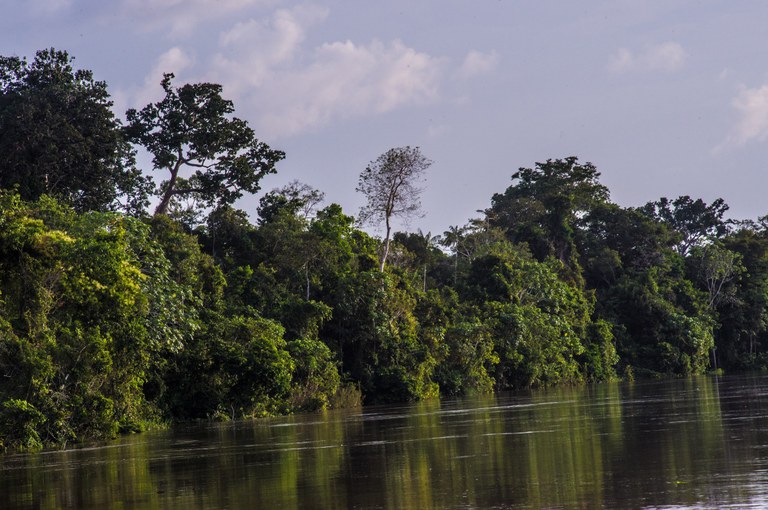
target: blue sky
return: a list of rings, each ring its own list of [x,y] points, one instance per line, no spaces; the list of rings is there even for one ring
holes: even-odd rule
[[[277,174],[262,181],[266,191],[296,179],[325,191],[327,201],[339,202],[348,213],[356,213],[363,200],[354,192],[358,175],[365,165],[392,146],[419,146],[432,161],[422,202],[426,216],[412,221],[408,228],[438,233],[465,222],[490,204],[491,194],[504,191],[516,169],[543,160],[574,155],[597,166],[614,202],[628,207],[683,194],[709,201],[722,196],[736,218],[755,218],[766,213],[766,146],[768,131],[768,3],[760,1],[725,2],[684,0],[538,1],[486,0],[353,1],[225,0],[9,0],[0,19],[0,54],[32,57],[36,50],[49,47],[67,50],[81,66],[108,83],[118,113],[160,99],[162,72],[175,72],[178,82],[213,81],[224,85],[224,95],[235,102],[236,114],[249,122],[263,141],[288,153]],[[237,204],[254,213],[256,197]]]

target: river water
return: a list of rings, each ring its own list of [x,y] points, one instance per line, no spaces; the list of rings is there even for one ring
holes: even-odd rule
[[[651,382],[615,383],[379,407],[271,419],[179,428],[130,436],[106,444],[70,450],[0,457],[0,509],[171,509],[315,509],[366,508],[379,509],[484,508],[638,508],[768,508],[768,375],[715,377],[711,376]]]

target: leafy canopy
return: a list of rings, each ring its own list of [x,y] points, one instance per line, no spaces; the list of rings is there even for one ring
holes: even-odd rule
[[[126,113],[128,123],[125,132],[131,142],[142,145],[152,154],[154,169],[167,172],[167,179],[160,186],[161,198],[154,214],[168,214],[172,207],[179,208],[184,200],[190,200],[193,206],[211,207],[231,204],[245,192],[254,193],[260,189],[259,183],[264,176],[275,172],[275,164],[284,158],[284,152],[272,149],[258,140],[246,121],[230,116],[234,110],[233,102],[221,97],[222,85],[209,83],[187,84],[177,88],[172,86],[173,74],[165,74],[161,83],[166,95],[161,101],[147,105],[139,111],[132,109]],[[184,168],[193,172],[187,177],[182,176]]]
[[[675,248],[680,255],[686,256],[693,247],[723,236],[728,230],[727,222],[722,218],[729,208],[723,199],[719,198],[708,204],[701,199],[694,200],[686,195],[673,200],[663,197],[655,202],[649,202],[639,210],[652,218],[667,224],[680,235],[680,239]]]
[[[73,59],[66,52],[49,49],[38,51],[31,64],[25,58],[0,56],[0,187],[7,189],[17,186],[22,199],[33,200],[45,194],[54,195],[70,204],[78,211],[97,210],[102,211],[120,209],[136,213],[145,208],[150,184],[135,167],[133,150],[123,137],[120,124],[111,111],[112,104],[105,82],[94,80],[92,71],[73,68]]]
[[[548,160],[544,163],[536,163],[535,168],[521,168],[512,175],[513,184],[503,194],[493,194],[491,208],[486,212],[491,224],[505,229],[510,240],[517,242],[527,242],[538,258],[543,259],[548,256],[554,256],[563,262],[568,262],[573,255],[574,228],[577,221],[598,204],[608,202],[609,190],[598,181],[600,174],[592,163],[580,164],[575,156],[563,159]]]

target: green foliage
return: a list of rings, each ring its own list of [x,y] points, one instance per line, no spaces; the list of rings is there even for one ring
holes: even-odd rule
[[[315,207],[323,201],[324,197],[324,193],[298,181],[294,181],[280,189],[274,190],[264,195],[260,200],[258,213],[260,218],[258,223],[262,225],[268,223],[274,219],[276,215],[282,212],[291,215],[300,215],[306,220],[313,214]]]
[[[45,194],[57,196],[80,211],[121,209],[133,213],[140,213],[146,205],[150,185],[135,167],[133,151],[122,136],[120,123],[111,110],[112,104],[105,83],[94,80],[92,71],[73,69],[73,59],[66,52],[49,49],[38,51],[32,63],[18,57],[0,57],[0,188],[8,189],[16,187],[22,198],[32,201]]]
[[[293,384],[289,401],[291,409],[299,411],[314,411],[326,408],[331,404],[340,387],[340,377],[333,354],[327,345],[318,340],[300,338],[287,343],[287,349],[294,361]]]
[[[708,304],[712,309],[716,309],[722,304],[736,299],[736,289],[735,284],[745,271],[740,254],[727,249],[719,241],[703,246],[695,246],[690,251],[690,256],[686,259],[688,263],[690,278],[694,283],[698,283],[701,288],[706,291],[708,298]]]
[[[4,216],[0,224],[0,243],[3,247],[1,291],[4,298],[2,314],[6,321],[0,345],[4,375],[13,378],[13,383],[0,386],[0,396],[25,400],[46,417],[46,431],[42,441],[62,444],[81,437],[108,437],[114,435],[121,424],[142,419],[148,411],[141,388],[148,363],[146,347],[147,331],[144,321],[149,308],[140,284],[144,278],[129,246],[124,224],[138,221],[112,214],[94,213],[75,215],[48,199],[27,205],[14,197],[4,196]]]
[[[9,448],[21,450],[41,450],[43,446],[39,430],[46,420],[43,414],[27,401],[18,399],[10,399],[3,402],[0,406],[0,450]]]
[[[535,260],[526,252],[502,243],[491,252],[473,261],[465,286],[465,294],[477,304],[484,324],[490,329],[499,359],[496,375],[497,384],[502,388],[578,381],[585,377],[579,366],[579,357],[584,351],[584,344],[592,310],[590,301],[579,288],[561,279],[559,275],[562,264],[552,258],[543,263]]]
[[[235,317],[227,326],[223,338],[219,338],[224,372],[234,377],[224,402],[228,401],[244,415],[251,415],[274,411],[274,406],[279,405],[289,391],[293,366],[283,338],[284,329],[278,324],[264,319],[257,318]]]
[[[363,394],[372,401],[400,401],[431,397],[437,394],[438,389],[432,378],[436,360],[430,345],[419,338],[417,321],[414,315],[415,298],[399,284],[404,283],[392,274],[374,270],[354,274],[342,279],[338,288],[332,298],[333,318],[321,334],[336,341],[332,344],[342,361],[343,370],[360,383]]]
[[[146,422],[244,418],[372,402],[404,401],[552,384],[615,380],[618,371],[627,377],[694,374],[710,369],[768,367],[768,221],[745,222],[729,233],[722,200],[662,199],[635,210],[610,203],[595,166],[572,157],[521,168],[483,216],[443,234],[397,232],[390,243],[390,217],[418,210],[418,181],[429,163],[416,148],[392,149],[361,174],[360,187],[370,201],[364,211],[388,224],[384,243],[355,227],[355,220],[334,203],[318,210],[323,194],[297,181],[262,198],[257,225],[230,205],[244,191],[253,192],[284,155],[257,141],[244,121],[230,117],[232,106],[215,83],[172,87],[170,74],[163,81],[166,98],[130,115],[125,134],[151,151],[156,169],[169,172],[155,217],[140,219],[111,211],[121,206],[138,213],[144,192],[103,85],[85,71],[73,71],[68,55],[52,50],[40,53],[31,65],[20,59],[0,58],[0,234],[0,449],[37,449],[137,430]],[[383,192],[393,183],[400,186],[397,197]],[[71,118],[62,118],[66,102],[72,105]],[[186,180],[179,174],[185,166],[194,170]],[[197,224],[205,208],[207,222]]]
[[[584,352],[582,357],[584,360],[584,371],[586,378],[590,381],[609,381],[617,379],[618,376],[615,369],[620,360],[614,342],[614,338],[612,325],[604,320],[598,320],[588,325],[586,338],[584,342],[585,346]]]
[[[231,317],[209,317],[206,328],[186,345],[184,350],[172,359],[165,380],[167,388],[164,394],[164,402],[171,415],[183,419],[255,417],[278,412],[283,409],[290,392],[293,362],[287,350],[282,327],[274,321],[257,317]]]
[[[492,198],[492,207],[486,212],[492,224],[505,230],[509,239],[517,243],[527,243],[539,261],[551,256],[569,265],[574,257],[574,232],[579,215],[608,200],[609,193],[607,188],[598,182],[599,173],[592,163],[579,164],[576,156],[564,159],[548,160],[544,163],[537,163],[535,168],[521,168],[512,177],[514,183],[502,194],[495,194]]]
[[[612,286],[624,273],[639,273],[652,267],[664,264],[676,239],[671,227],[652,218],[635,209],[625,209],[613,204],[604,203],[594,207],[582,221],[582,227],[578,233],[577,242],[586,281],[590,288],[600,289]]]
[[[682,278],[681,273],[668,268],[657,267],[636,277],[624,277],[607,293],[603,303],[607,317],[619,326],[617,333],[618,351],[623,364],[631,365],[635,374],[659,372],[680,375],[703,372],[708,366],[708,354],[713,346],[713,321],[703,292],[697,291],[689,281]]]
[[[229,118],[234,109],[232,102],[221,97],[222,86],[210,83],[188,84],[175,88],[170,84],[174,74],[165,74],[161,83],[166,95],[160,102],[149,104],[139,111],[132,109],[125,113],[129,124],[124,128],[127,139],[144,147],[152,154],[155,170],[167,172],[167,179],[160,184],[160,202],[156,210],[157,215],[168,214],[173,208],[180,215],[191,212],[194,218],[200,207],[211,207],[231,204],[242,195],[243,191],[254,193],[259,190],[259,182],[266,175],[275,172],[274,165],[284,158],[284,153],[272,149],[256,138],[253,131],[243,119]],[[187,199],[193,201],[192,211],[183,211],[183,201]],[[181,174],[184,168],[193,168],[192,174],[186,178]]]
[[[722,237],[727,231],[727,224],[722,218],[729,207],[722,199],[717,199],[708,205],[701,199],[694,200],[688,196],[681,196],[671,201],[664,197],[655,202],[650,202],[640,209],[641,212],[666,224],[679,235],[679,239],[676,246],[677,252],[685,257],[694,246],[700,246],[707,241]]]
[[[230,206],[226,205],[213,210],[208,216],[205,227],[196,229],[195,233],[199,236],[201,248],[212,256],[220,267],[226,271],[241,266],[251,264],[250,256],[256,249],[254,238],[255,230],[248,220],[247,214],[243,211],[235,209]]]
[[[499,363],[499,357],[494,349],[495,345],[490,328],[476,317],[472,317],[452,324],[446,329],[443,339],[447,354],[436,369],[435,378],[443,394],[453,395],[490,392],[494,389],[495,383],[493,376],[495,366]]]
[[[726,299],[717,304],[719,326],[716,330],[716,359],[718,368],[733,369],[752,369],[765,367],[766,332],[768,328],[768,241],[763,230],[743,227],[724,241],[724,247],[734,254],[738,254],[742,269],[739,275],[726,286]]]

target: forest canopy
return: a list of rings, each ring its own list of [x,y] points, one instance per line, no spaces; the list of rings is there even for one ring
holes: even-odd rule
[[[232,419],[372,403],[634,377],[682,376],[714,369],[739,370],[768,366],[768,219],[733,223],[726,219],[727,204],[683,196],[629,208],[614,204],[597,168],[574,157],[545,160],[530,168],[510,169],[511,185],[490,197],[490,206],[464,225],[450,226],[444,233],[388,232],[384,240],[371,236],[338,204],[324,204],[322,191],[298,182],[262,195],[257,219],[232,206],[239,195],[258,192],[262,177],[278,170],[284,154],[259,141],[217,84],[173,84],[166,74],[164,100],[127,113],[124,127],[104,85],[90,71],[77,69],[69,54],[52,49],[39,52],[31,63],[16,57],[0,57],[0,449],[35,449],[136,431],[153,424],[202,419]],[[360,191],[381,200],[368,205],[389,225],[386,188],[365,187],[403,155],[417,156],[416,176],[432,162],[416,148],[392,148],[361,171]],[[153,168],[137,169],[134,154],[141,145],[153,153]],[[402,206],[416,211],[420,179]],[[152,175],[159,172],[166,179],[158,185]]]

